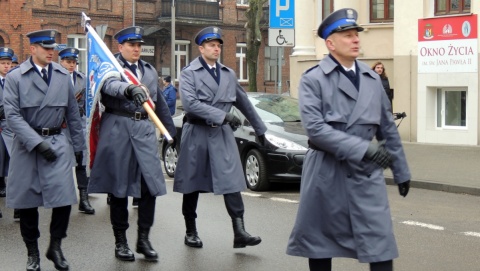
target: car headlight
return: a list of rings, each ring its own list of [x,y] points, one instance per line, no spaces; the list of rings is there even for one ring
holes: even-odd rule
[[[286,139],[282,138],[269,134],[265,134],[265,136],[269,143],[279,148],[290,150],[306,150],[308,149],[296,143]]]

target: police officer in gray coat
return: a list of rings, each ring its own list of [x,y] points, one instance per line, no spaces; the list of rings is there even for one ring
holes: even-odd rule
[[[3,138],[3,134],[3,130],[7,128],[3,104],[3,95],[6,75],[11,68],[12,60],[14,55],[14,51],[7,47],[0,47],[0,131],[2,134],[0,137],[0,197],[6,197],[6,185],[5,178],[8,174],[9,159],[9,155],[7,149],[6,143]],[[1,218],[1,211],[0,216]]]
[[[40,270],[40,260],[37,241],[40,235],[38,227],[39,219],[38,207],[53,208],[50,226],[50,244],[45,256],[53,262],[57,270],[69,270],[69,265],[63,255],[61,248],[61,240],[66,236],[72,204],[77,204],[72,168],[74,152],[82,152],[85,148],[85,143],[80,116],[69,73],[60,65],[52,61],[54,54],[56,30],[42,30],[29,33],[31,57],[7,75],[4,97],[5,112],[8,125],[15,134],[13,141],[9,174],[9,183],[7,187],[7,207],[20,209],[20,230],[28,251],[27,270]],[[63,133],[62,125],[65,120],[71,139]]]
[[[128,218],[128,196],[139,198],[138,211],[138,237],[135,251],[144,255],[146,260],[153,261],[158,260],[158,254],[152,247],[148,237],[154,220],[156,197],[166,194],[166,187],[158,151],[158,145],[154,125],[149,119],[142,105],[148,98],[144,90],[140,87],[120,80],[116,78],[109,78],[101,89],[102,101],[106,111],[102,114],[99,139],[93,166],[91,170],[89,188],[89,193],[111,193],[110,216],[115,238],[115,256],[122,261],[134,261],[135,257],[127,244],[126,231],[129,227]],[[154,67],[145,61],[140,60],[141,46],[144,42],[142,38],[144,29],[136,26],[123,29],[114,35],[117,40],[120,53],[117,58],[122,67],[133,72],[150,91],[150,95],[156,106],[155,111],[172,136],[175,136],[175,128],[167,106],[158,85],[158,74]]]
[[[186,115],[186,122],[183,128],[180,153],[174,179],[174,191],[183,193],[183,199],[182,212],[185,218],[186,228],[185,245],[192,247],[202,247],[203,243],[198,236],[195,220],[197,216],[196,209],[200,192],[210,192],[223,195],[227,210],[232,220],[234,232],[234,248],[257,245],[261,242],[261,238],[252,236],[245,231],[244,224],[244,207],[240,191],[247,189],[241,162],[233,132],[240,123],[238,117],[229,112],[233,104],[244,114],[253,126],[260,141],[264,144],[266,127],[249,101],[245,92],[239,83],[234,71],[218,62],[223,42],[221,29],[217,27],[206,27],[196,35],[195,41],[199,48],[201,56],[192,61],[181,73],[179,86],[180,94]]]
[[[85,102],[86,81],[86,77],[83,73],[76,71],[78,63],[79,49],[69,47],[64,49],[59,52],[59,56],[61,60],[60,63],[63,67],[69,71],[71,77],[71,81],[74,87],[75,93],[75,97],[77,101],[80,114],[82,118],[82,125],[85,136],[86,132]],[[94,214],[95,210],[91,205],[89,201],[87,192],[88,184],[88,180],[86,172],[86,151],[80,152],[75,156],[76,164],[75,171],[77,183],[77,188],[79,191],[79,197],[80,199],[78,208],[80,212],[87,214]]]
[[[365,64],[355,59],[359,56],[360,47],[358,33],[364,29],[356,24],[357,12],[352,9],[341,9],[328,16],[321,24],[317,34],[324,40],[330,54],[303,75],[299,87],[299,98],[302,121],[309,139],[310,148],[306,155],[303,167],[299,209],[294,227],[288,243],[287,254],[309,258],[310,270],[330,271],[333,257],[355,258],[362,262],[370,263],[371,271],[393,271],[393,259],[399,256],[393,232],[392,224],[383,171],[387,167],[391,168],[401,196],[405,197],[409,190],[410,173],[397,129],[390,111],[390,103],[383,89],[379,76]]]

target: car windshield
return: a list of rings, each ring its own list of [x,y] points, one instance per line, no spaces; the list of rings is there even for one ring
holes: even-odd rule
[[[261,119],[265,122],[299,122],[300,118],[298,100],[287,96],[273,95],[272,93],[271,95],[265,94],[267,95],[253,96],[249,97],[250,101],[254,106]]]

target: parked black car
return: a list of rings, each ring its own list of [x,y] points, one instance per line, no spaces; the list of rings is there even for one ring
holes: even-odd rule
[[[304,157],[307,150],[307,138],[300,119],[298,101],[288,96],[262,93],[248,93],[249,100],[254,106],[257,112],[267,127],[266,137],[267,143],[265,147],[260,146],[256,141],[254,130],[247,119],[237,108],[233,107],[231,112],[240,118],[242,124],[234,133],[244,170],[247,185],[251,190],[258,191],[269,190],[271,182],[300,182],[301,173]],[[168,176],[173,177],[175,172],[178,158],[178,149],[181,141],[183,114],[174,117],[174,122],[177,129],[176,144],[175,149],[164,140],[160,140],[160,152]]]

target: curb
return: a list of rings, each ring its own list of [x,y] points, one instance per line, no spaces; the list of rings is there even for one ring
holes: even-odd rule
[[[469,187],[457,186],[453,185],[436,183],[431,181],[421,180],[411,180],[410,186],[413,188],[417,188],[437,191],[441,191],[445,192],[463,194],[467,194],[475,196],[480,196],[480,188]],[[389,185],[395,185],[392,177],[385,177],[386,183]]]

